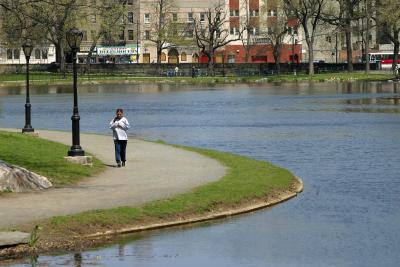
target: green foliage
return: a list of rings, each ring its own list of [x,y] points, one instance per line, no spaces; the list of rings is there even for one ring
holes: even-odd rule
[[[98,159],[93,158],[93,168],[90,167],[66,162],[63,158],[67,155],[68,147],[58,143],[17,133],[4,132],[0,131],[0,159],[8,163],[20,166],[49,178],[54,186],[66,185],[75,183],[85,177],[89,177],[105,168]]]
[[[114,45],[118,44],[119,40],[119,36],[121,31],[125,30],[126,18],[124,18],[126,11],[126,5],[121,4],[121,0],[99,0],[94,3],[96,4],[88,5],[85,9],[85,19],[80,21],[80,24],[82,24],[81,28],[87,28],[90,22],[88,19],[92,16],[96,16],[96,27],[92,29],[91,33],[95,33],[95,35],[90,36],[90,40],[92,40],[92,49],[94,49],[100,39],[103,45]]]
[[[28,244],[30,247],[34,247],[39,239],[39,232],[41,229],[37,224],[32,231],[30,235],[29,242],[28,240]]]

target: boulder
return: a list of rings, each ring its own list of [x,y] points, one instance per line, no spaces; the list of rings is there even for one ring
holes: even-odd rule
[[[21,167],[9,164],[5,162],[0,160],[0,191],[23,192],[33,191],[38,190],[50,188],[52,185],[50,181],[45,177],[29,171]]]
[[[17,232],[0,232],[0,247],[4,247],[13,246],[20,244],[26,244],[28,243],[30,238],[30,234],[29,233]]]

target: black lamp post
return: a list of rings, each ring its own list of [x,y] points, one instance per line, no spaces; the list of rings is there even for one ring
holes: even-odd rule
[[[68,44],[70,47],[72,52],[73,70],[73,87],[74,99],[73,114],[71,118],[72,122],[72,146],[68,152],[68,156],[83,156],[85,154],[80,145],[80,131],[79,124],[80,118],[78,110],[78,105],[77,82],[77,69],[76,65],[77,55],[77,51],[78,51],[83,37],[83,33],[77,29],[73,28],[67,33],[66,37]]]
[[[24,43],[22,45],[23,51],[25,55],[26,61],[26,94],[25,115],[25,125],[23,129],[22,128],[22,133],[34,132],[34,130],[32,126],[31,125],[31,108],[29,90],[29,62],[33,47],[32,41],[30,39],[26,39]]]
[[[136,50],[136,63],[139,63],[139,20],[137,20],[137,31],[136,36],[137,34],[136,39],[137,39],[136,42],[137,40],[136,45],[137,45]]]
[[[297,44],[297,40],[295,40],[295,38],[297,35],[297,27],[293,27],[291,31],[292,39],[292,67],[294,75],[296,75],[296,67],[295,62],[297,65],[297,60],[295,58],[295,44]]]

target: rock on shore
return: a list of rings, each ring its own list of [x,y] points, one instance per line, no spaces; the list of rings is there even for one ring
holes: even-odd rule
[[[29,171],[21,167],[9,164],[5,162],[0,160],[0,191],[23,192],[45,189],[50,188],[52,185],[50,181],[45,177]]]

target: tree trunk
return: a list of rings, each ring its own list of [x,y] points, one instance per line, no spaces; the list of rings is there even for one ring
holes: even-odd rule
[[[399,39],[399,30],[394,27],[393,30],[393,40],[394,38],[393,42],[394,46],[393,57],[393,63],[392,68],[394,72],[396,68],[396,67],[398,63],[397,63],[399,51],[400,42]]]
[[[369,11],[370,5],[370,4],[369,0],[366,0],[365,10],[366,18],[366,24],[365,49],[365,58],[366,62],[365,71],[366,74],[369,74],[370,70],[369,50],[369,44],[370,26],[370,20],[371,16]]]
[[[347,68],[349,72],[352,72],[353,70],[352,55],[352,51],[351,34],[351,29],[350,20],[347,25],[345,27],[346,46],[347,54]]]
[[[394,71],[396,68],[396,66],[398,63],[397,64],[399,51],[400,42],[398,41],[396,42],[394,42],[394,54],[393,58],[394,58],[392,67]],[[399,35],[397,31],[397,34],[395,34],[396,39],[398,40],[398,35]]]
[[[280,71],[280,45],[275,45],[274,48],[273,54],[275,62],[276,70],[279,75]]]
[[[211,48],[210,51],[210,53],[208,55],[208,67],[207,65],[208,71],[208,75],[206,76],[214,76],[214,52]]]
[[[90,69],[91,61],[91,57],[97,44],[97,40],[98,40],[97,38],[96,42],[92,42],[92,43],[87,56],[86,59],[86,65],[88,72]]]
[[[157,42],[157,64],[160,64],[161,62],[161,60],[162,46],[161,42]]]
[[[249,56],[251,48],[250,41],[250,36],[248,30],[247,33],[247,43],[245,49],[246,52],[245,57],[245,62],[248,63],[249,61]]]
[[[313,41],[311,40],[306,40],[308,47],[309,53],[309,57],[308,59],[309,61],[308,66],[309,64],[308,70],[309,68],[309,75],[314,75],[314,67],[313,63],[314,59],[313,46]]]

